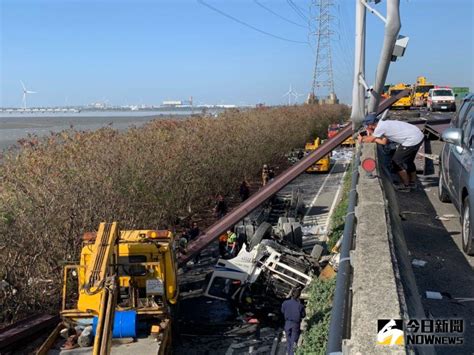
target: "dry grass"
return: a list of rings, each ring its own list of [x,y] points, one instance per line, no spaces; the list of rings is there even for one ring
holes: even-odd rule
[[[28,313],[54,310],[58,308],[62,264],[78,259],[81,237],[84,232],[96,229],[100,221],[120,221],[121,228],[173,228],[178,217],[188,218],[210,207],[217,193],[228,195],[234,193],[244,176],[255,176],[263,164],[278,161],[292,148],[301,146],[314,135],[324,135],[329,123],[348,116],[344,106],[301,106],[247,111],[229,111],[216,118],[195,118],[179,121],[154,121],[141,128],[134,128],[122,133],[110,128],[104,128],[94,132],[79,132],[72,129],[43,139],[33,138],[22,142],[19,148],[3,156],[0,175],[0,323],[21,317]]]

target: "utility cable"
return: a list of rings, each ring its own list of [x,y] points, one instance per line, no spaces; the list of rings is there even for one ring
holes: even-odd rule
[[[243,21],[242,21],[235,17],[226,13],[207,3],[202,0],[197,0],[198,3],[209,8],[210,9],[238,23],[262,34],[281,40],[293,43],[304,44],[308,44],[307,42],[294,40],[279,36],[260,29]]]
[[[266,6],[261,3],[257,0],[253,0],[256,4],[277,17],[287,22],[302,28],[307,28],[307,26],[301,24],[293,21],[283,16],[282,16]]]
[[[287,0],[288,5],[294,10],[294,12],[304,20],[307,21],[309,21],[309,19],[299,7],[291,0]]]

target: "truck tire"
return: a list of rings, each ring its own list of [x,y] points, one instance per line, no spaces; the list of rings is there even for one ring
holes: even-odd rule
[[[303,236],[302,229],[300,223],[293,223],[291,224],[293,235],[293,239],[292,237],[293,244],[300,248],[302,248],[303,244]]]
[[[277,226],[281,229],[283,229],[283,225],[284,223],[288,223],[288,218],[286,217],[280,217],[278,218],[278,222]]]
[[[282,227],[283,235],[283,239],[289,242],[292,242],[292,232],[291,223],[283,223]]]
[[[253,235],[250,239],[248,243],[249,245],[249,249],[251,250],[260,243],[262,239],[271,235],[272,227],[268,222],[264,222],[259,225],[259,226]]]
[[[314,259],[319,260],[321,257],[324,249],[322,245],[316,244],[313,248],[311,252],[311,257],[316,258]]]
[[[246,237],[247,245],[249,245],[251,239],[255,232],[255,227],[253,225],[249,224],[248,223],[245,227],[245,233]]]

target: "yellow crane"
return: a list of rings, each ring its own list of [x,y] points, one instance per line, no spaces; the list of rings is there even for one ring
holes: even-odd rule
[[[409,109],[412,105],[412,98],[411,94],[406,95],[408,96],[403,97],[397,101],[392,105],[392,108],[398,108]],[[389,97],[394,96],[398,94],[402,91],[406,89],[411,89],[411,86],[403,83],[399,83],[395,85],[394,85],[389,88],[388,93]]]
[[[327,154],[322,158],[306,170],[306,172],[329,172],[330,168],[330,154]],[[314,140],[315,141],[310,143],[306,143],[305,148],[305,152],[308,153],[315,150],[319,148],[321,141],[319,137]]]
[[[173,310],[178,299],[177,272],[174,249],[174,236],[169,230],[131,230],[119,231],[117,222],[100,224],[97,233],[85,233],[79,264],[64,266],[63,288],[61,317],[62,321],[40,349],[38,354],[48,354],[51,349],[61,350],[65,342],[58,339],[58,334],[66,327],[74,333],[78,327],[84,330],[76,335],[77,342],[72,347],[82,346],[81,353],[89,353],[95,355],[105,355],[110,353],[112,338],[128,338],[129,343],[123,345],[127,353],[146,354],[162,354],[169,353],[171,349],[171,330]],[[81,340],[86,328],[92,329],[93,345],[85,339]]]
[[[433,84],[428,82],[425,76],[420,76],[418,77],[417,78],[416,83],[413,87],[412,98],[412,103],[413,107],[424,107],[427,105],[427,101],[429,90],[434,88]]]

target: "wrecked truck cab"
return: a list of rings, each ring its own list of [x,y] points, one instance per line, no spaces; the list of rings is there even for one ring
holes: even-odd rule
[[[273,296],[280,299],[286,298],[294,287],[306,288],[319,270],[319,265],[315,260],[305,253],[293,250],[279,244],[275,240],[265,239],[251,250],[241,249],[237,256],[231,259],[219,259],[215,266],[205,290],[204,295],[215,299],[239,302],[242,295],[252,289],[265,290],[265,296]]]

